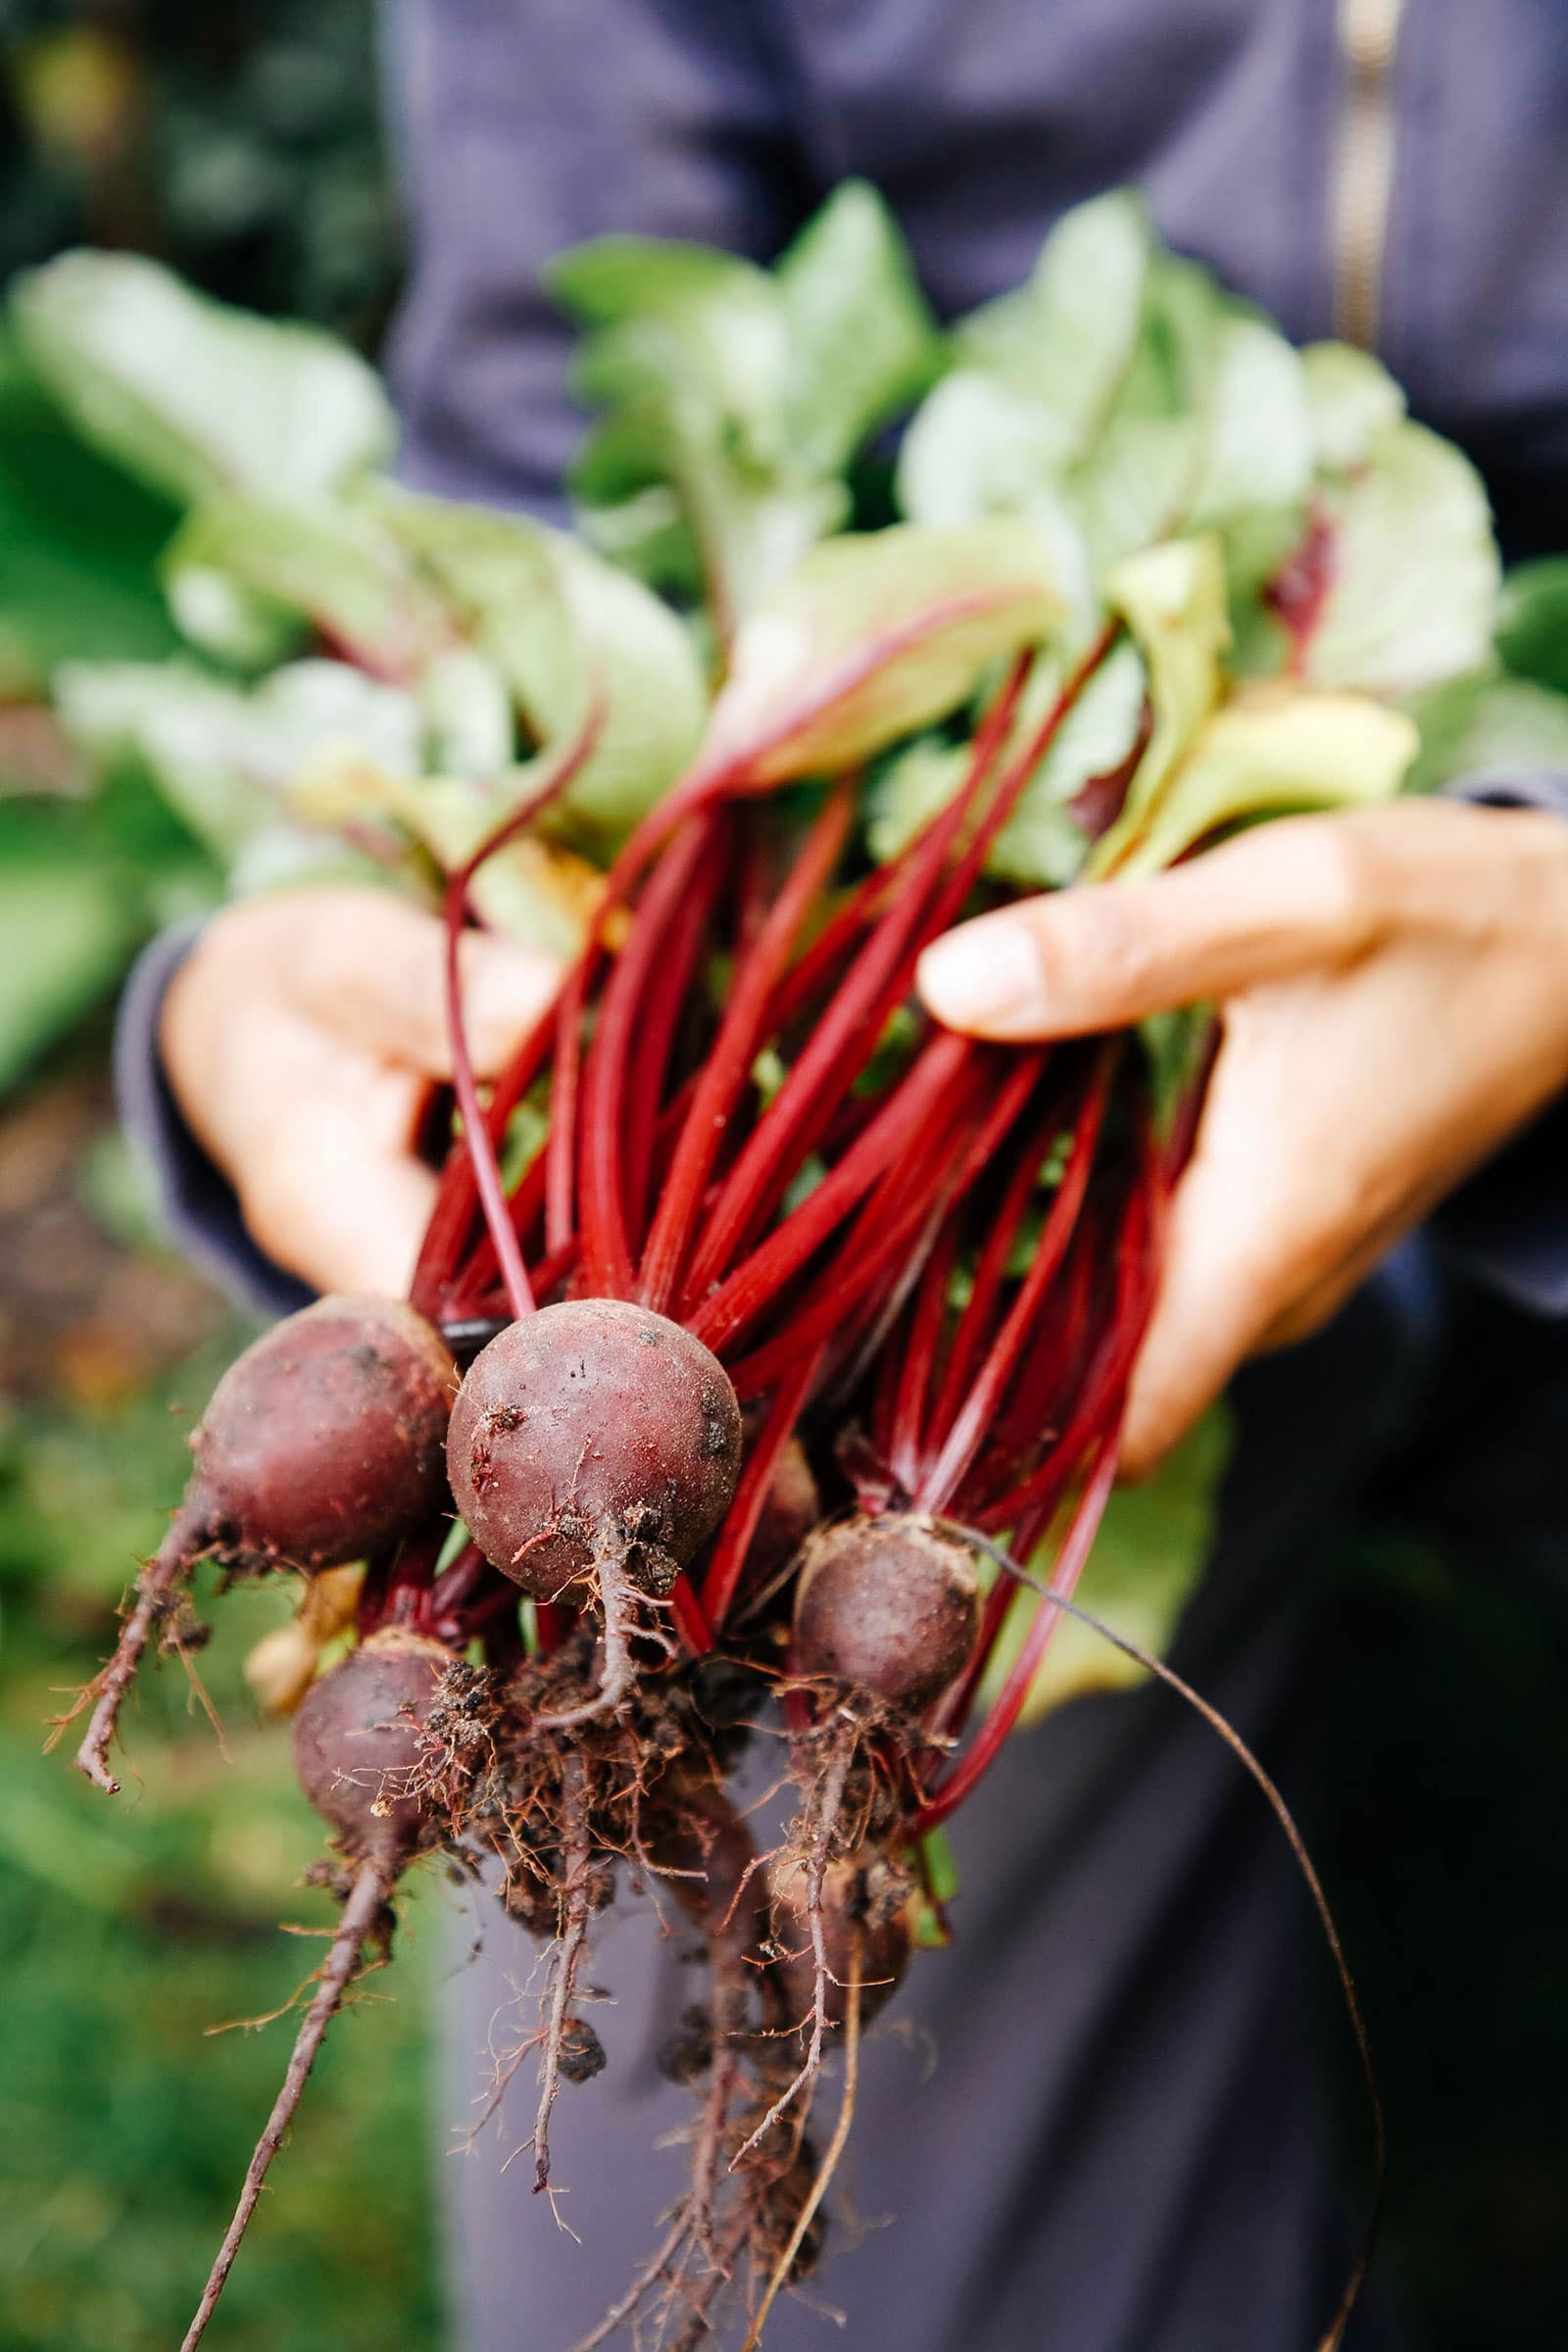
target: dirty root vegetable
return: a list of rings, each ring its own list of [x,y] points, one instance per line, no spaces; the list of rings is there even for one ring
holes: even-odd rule
[[[268,2171],[298,2107],[312,2066],[368,1941],[385,1951],[391,1934],[387,1902],[398,1878],[426,1836],[426,1814],[418,1789],[422,1735],[437,1686],[456,1661],[450,1649],[421,1637],[395,1630],[379,1633],[348,1655],[315,1685],[294,1719],[295,1761],[302,1788],[358,1867],[312,2000],[299,2030],[282,2087],[254,2151],[235,2212],[180,2351],[194,2352],[206,2329],[254,2213]]]
[[[634,1671],[629,1645],[639,1597],[662,1599],[721,1518],[735,1492],[743,1444],[739,1409],[727,1375],[704,1344],[662,1314],[616,1299],[583,1298],[553,1304],[511,1325],[473,1360],[454,1407],[448,1448],[451,1488],[461,1515],[490,1561],[539,1600],[555,1601],[576,1585],[597,1593],[604,1624],[604,1668],[594,1712],[613,1712],[631,1689]],[[578,1718],[574,1713],[544,1719],[558,1729]]]
[[[190,1442],[196,1464],[182,1503],[158,1553],[138,1581],[136,1603],[112,1659],[95,1687],[96,1704],[76,1759],[81,1771],[112,1794],[119,1787],[106,1766],[120,1704],[152,1630],[169,1615],[178,1586],[196,1560],[210,1555],[242,1572],[286,1565],[312,1572],[357,1560],[437,1507],[443,1496],[444,1440],[458,1374],[434,1327],[403,1302],[374,1297],[331,1296],[284,1320],[253,1344],[224,1375]]]
[[[978,1580],[973,1556],[963,1544],[916,1515],[899,1514],[877,1519],[858,1517],[815,1533],[804,1546],[797,1580],[794,1626],[797,1662],[804,1675],[843,1681],[903,1714],[919,1715],[968,1665],[979,1631]]]

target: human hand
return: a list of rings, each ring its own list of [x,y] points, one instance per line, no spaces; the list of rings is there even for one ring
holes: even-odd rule
[[[358,886],[318,886],[237,903],[212,920],[167,991],[159,1043],[171,1085],[189,1126],[234,1187],[246,1225],[267,1254],[318,1289],[405,1294],[435,1195],[436,1176],[414,1155],[417,1125],[431,1083],[451,1077],[444,994],[444,931],[439,919],[385,891]],[[552,958],[477,931],[462,943],[466,1027],[476,1074],[493,1074],[553,995],[559,974]]]
[[[1122,1440],[1122,1463],[1134,1476],[1156,1463],[1253,1350],[1294,1343],[1321,1325],[1399,1236],[1568,1082],[1568,826],[1552,814],[1413,800],[1371,810],[1270,822],[1152,880],[1079,888],[995,911],[959,928],[926,952],[918,982],[929,1010],[952,1027],[996,1040],[1055,1038],[1114,1029],[1155,1011],[1214,1000],[1223,1034],[1191,1158],[1173,1198],[1161,1287],[1131,1383]]]

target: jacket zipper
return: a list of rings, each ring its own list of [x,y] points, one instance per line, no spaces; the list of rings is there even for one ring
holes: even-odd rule
[[[1338,44],[1345,76],[1345,91],[1331,195],[1335,332],[1343,339],[1366,349],[1374,348],[1379,332],[1385,252],[1396,145],[1391,81],[1404,0],[1337,0]]]

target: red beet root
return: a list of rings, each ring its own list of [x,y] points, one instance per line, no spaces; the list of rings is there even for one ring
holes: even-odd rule
[[[858,1936],[859,2019],[863,2028],[887,2005],[901,1983],[910,1955],[909,1884],[906,1876],[880,1857],[865,1862],[864,1857],[835,1862],[822,1875],[816,1918],[821,1928],[821,1964],[834,1990],[829,1996],[838,2015],[827,2020],[829,2034],[842,2022],[845,1995],[856,1962],[856,1943]],[[771,1966],[782,1986],[789,2013],[796,2020],[808,2018],[819,1995],[810,1871],[797,1862],[769,1872],[773,1940],[779,1951]]]
[[[856,1518],[819,1532],[807,1543],[796,1589],[795,1639],[798,1663],[804,1674],[841,1679],[910,1716],[919,1714],[954,1682],[970,1660],[979,1630],[978,1581],[973,1556],[964,1545],[916,1515],[897,1515],[879,1519]]]
[[[662,1595],[715,1527],[734,1494],[741,1448],[741,1419],[727,1375],[706,1347],[669,1319],[629,1302],[588,1298],[559,1303],[512,1324],[478,1355],[462,1385],[449,1436],[449,1469],[459,1510],[487,1558],[531,1593],[548,1601],[614,1556],[640,1590]]]
[[[492,1563],[540,1600],[554,1600],[572,1585],[594,1580],[604,1618],[603,1667],[598,1697],[584,1706],[539,1721],[557,1730],[619,1708],[635,1679],[629,1644],[640,1595],[662,1598],[720,1520],[736,1489],[742,1442],[740,1413],[729,1379],[709,1349],[676,1323],[629,1301],[586,1298],[561,1302],[512,1324],[474,1359],[455,1406],[448,1447],[452,1493],[474,1540]]]
[[[276,1326],[245,1351],[220,1381],[191,1442],[197,1463],[182,1514],[199,1528],[205,1547],[243,1567],[286,1562],[304,1568],[333,1567],[364,1556],[440,1503],[446,1428],[459,1376],[434,1328],[401,1301],[371,1297],[327,1297]]]
[[[305,1794],[353,1857],[394,1861],[416,1848],[426,1821],[418,1790],[421,1733],[436,1686],[453,1662],[453,1653],[441,1643],[402,1629],[388,1629],[372,1636],[311,1687],[294,1719],[295,1769]]]
[[[93,1692],[97,1700],[75,1760],[80,1770],[111,1794],[119,1789],[106,1762],[121,1704],[152,1630],[168,1618],[177,1587],[197,1559],[213,1553],[231,1566],[258,1569],[286,1563],[307,1570],[342,1565],[362,1557],[439,1505],[443,1492],[443,1440],[459,1376],[433,1327],[405,1303],[375,1297],[327,1297],[282,1322],[251,1346],[223,1376],[190,1444],[197,1462],[182,1504],[157,1554],[138,1580],[136,1605]]]

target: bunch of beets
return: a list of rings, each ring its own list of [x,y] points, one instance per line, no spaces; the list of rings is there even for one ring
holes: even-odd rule
[[[579,1993],[595,1917],[629,1883],[703,1940],[707,2002],[672,2020],[666,2066],[698,2101],[690,2183],[648,2266],[591,2340],[650,2316],[670,2344],[709,2340],[731,2294],[755,2343],[774,2297],[818,2260],[825,2194],[850,2123],[859,2033],[897,1989],[933,1887],[925,1838],[971,1790],[1016,1719],[1059,1614],[1041,1605],[979,1729],[964,1735],[1015,1588],[981,1562],[1056,1542],[1052,1591],[1071,1592],[1113,1481],[1121,1398],[1154,1286],[1162,1205],[1190,1119],[1158,1138],[1137,1041],[990,1048],[927,1027],[910,995],[922,947],[999,890],[981,879],[990,848],[1107,643],[1101,641],[1031,729],[1017,722],[1032,657],[1018,654],[981,713],[961,789],[890,864],[856,868],[853,774],[807,796],[763,796],[748,760],[708,756],[638,830],[610,873],[587,944],[550,1010],[482,1100],[465,1047],[457,950],[475,867],[539,808],[536,797],[455,874],[448,894],[449,988],[459,1119],[409,1302],[329,1296],[270,1331],[223,1377],[195,1435],[193,1478],[100,1679],[78,1763],[105,1789],[119,1705],[149,1641],[175,1652],[198,1640],[187,1585],[202,1560],[232,1578],[364,1563],[352,1648],[312,1685],[294,1720],[298,1775],[338,1857],[319,1871],[344,1905],[280,2093],[187,2338],[201,2337],[326,2027],[367,1951],[385,1951],[397,1882],[422,1856],[485,1878],[507,1914],[555,1947],[538,2027],[534,2180],[549,2188],[552,2103],[605,2061]],[[799,1799],[783,1843],[760,1854],[729,1784],[748,1738],[779,1739]],[[811,2128],[825,2054],[839,2047],[844,2098],[825,2142]],[[508,1183],[501,1150],[527,1102],[540,1139]],[[593,745],[594,713],[544,790],[560,791]]]

